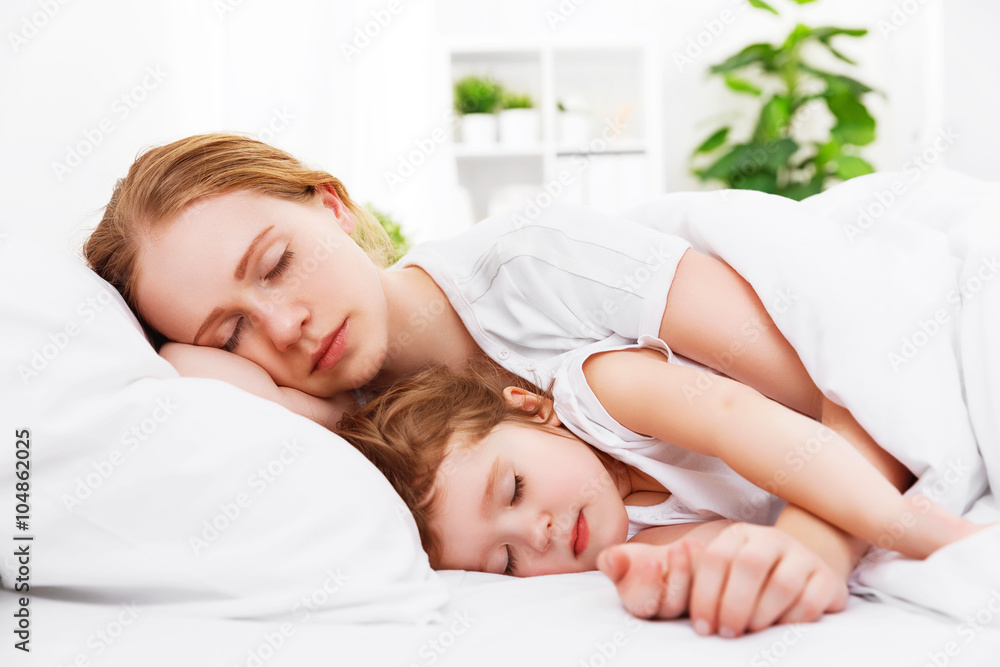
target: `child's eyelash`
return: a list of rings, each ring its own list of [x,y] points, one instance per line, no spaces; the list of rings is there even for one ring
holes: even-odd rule
[[[523,497],[524,489],[523,475],[515,474],[515,482],[514,493],[512,498],[511,505],[515,504]],[[506,548],[508,560],[507,566],[505,569],[504,574],[508,576],[513,576],[516,569],[516,561],[511,549],[508,545]]]
[[[509,576],[513,576],[516,569],[516,564],[514,556],[509,546],[507,546],[506,549],[507,550],[508,562],[507,566],[504,572],[504,575]]]
[[[523,476],[515,473],[515,483],[514,492],[511,504],[516,504],[520,500],[523,495],[524,489],[524,485]]]

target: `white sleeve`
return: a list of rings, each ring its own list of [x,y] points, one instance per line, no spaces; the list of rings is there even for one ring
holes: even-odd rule
[[[644,335],[658,335],[668,293],[679,260],[690,245],[686,240],[584,207],[561,205],[551,207],[528,224],[507,224],[478,255],[474,270],[457,279],[482,328],[510,341],[535,348],[570,349],[590,341],[602,340],[614,334],[633,341]]]

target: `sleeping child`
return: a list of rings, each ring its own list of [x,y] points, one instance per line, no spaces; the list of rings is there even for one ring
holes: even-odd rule
[[[469,366],[461,375],[435,366],[402,381],[356,413],[344,416],[336,430],[379,467],[412,511],[432,567],[528,576],[600,569],[615,582],[628,611],[639,616],[673,618],[699,605],[699,564],[705,551],[724,552],[754,539],[753,531],[774,521],[784,498],[872,544],[920,558],[981,528],[940,508],[923,496],[904,497],[845,440],[827,428],[721,375],[679,364],[659,340],[645,340],[637,346],[588,354],[576,383],[559,374],[548,392],[487,363]],[[806,621],[843,607],[847,594],[811,614],[793,605],[798,594],[811,586],[833,585],[818,578],[810,583],[812,553],[790,540],[779,548],[770,534],[760,576],[783,577],[796,582],[785,599],[761,600],[754,617],[732,622],[717,621],[720,636],[735,636],[780,622]],[[624,382],[645,384],[647,400],[628,406],[614,405],[615,387]],[[604,418],[602,428],[585,416],[604,407],[627,416],[629,428]],[[701,619],[694,626],[702,635],[711,631]],[[783,559],[774,550],[799,549]]]

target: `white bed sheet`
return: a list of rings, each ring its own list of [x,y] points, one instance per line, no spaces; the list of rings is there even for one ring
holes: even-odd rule
[[[174,616],[158,610],[47,599],[38,594],[32,600],[32,654],[25,655],[5,645],[0,654],[14,656],[13,665],[128,667],[186,666],[265,666],[363,665],[407,667],[518,664],[574,667],[628,665],[803,665],[982,666],[999,664],[1000,629],[974,627],[931,612],[917,611],[851,597],[847,610],[812,624],[781,626],[733,640],[697,637],[687,620],[647,622],[632,618],[621,609],[612,585],[597,572],[514,579],[479,573],[445,572],[441,575],[453,594],[443,623],[426,625],[386,624],[333,624],[314,619],[282,628],[281,622],[198,619]],[[14,607],[12,594],[4,594],[0,614],[9,619]],[[100,635],[118,635],[109,644]]]

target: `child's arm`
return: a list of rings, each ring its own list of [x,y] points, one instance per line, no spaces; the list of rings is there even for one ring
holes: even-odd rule
[[[648,528],[627,543],[605,549],[598,557],[598,568],[612,580],[626,609],[640,618],[675,618],[689,611],[695,629],[702,635],[718,631],[721,636],[732,637],[761,630],[777,623],[811,622],[819,619],[823,614],[843,610],[847,599],[847,585],[819,556],[790,536],[773,527],[719,520],[702,523]]]
[[[357,407],[349,395],[342,394],[331,398],[320,398],[293,388],[278,386],[264,369],[250,360],[217,348],[169,342],[162,346],[160,353],[182,376],[220,379],[256,395],[275,402],[332,430],[344,411]]]
[[[873,544],[880,544],[921,559],[941,547],[974,532],[977,526],[949,514],[922,497],[906,498],[843,438],[809,418],[795,412],[732,380],[668,362],[660,353],[648,350],[627,350],[596,355],[585,362],[584,372],[595,394],[613,418],[634,432],[650,435],[698,453],[721,458],[737,472],[760,487]]]

